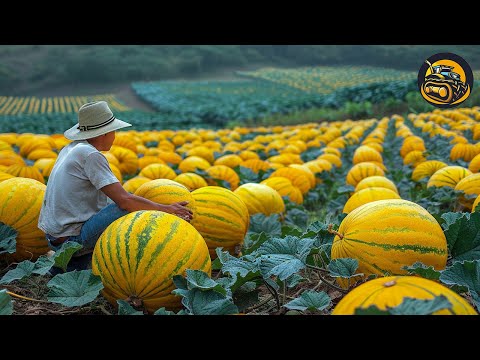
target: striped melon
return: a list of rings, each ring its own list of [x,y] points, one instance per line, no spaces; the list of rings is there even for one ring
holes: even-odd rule
[[[287,167],[298,169],[304,172],[304,173],[308,178],[310,182],[310,185],[312,189],[316,186],[316,179],[314,171],[304,164],[291,164]]]
[[[413,181],[418,181],[424,178],[429,178],[438,170],[447,166],[449,165],[444,162],[436,160],[427,160],[417,165],[413,171],[411,177]]]
[[[183,160],[181,156],[181,155],[178,154],[172,151],[167,151],[159,150],[156,155],[157,156],[162,160],[168,164],[177,165]]]
[[[384,176],[385,174],[381,167],[371,162],[362,162],[355,165],[351,168],[347,174],[346,179],[346,183],[355,187],[361,180],[370,176]]]
[[[11,258],[15,261],[30,260],[35,260],[41,255],[46,254],[49,249],[45,234],[38,227],[39,216],[46,187],[47,186],[33,179],[19,177],[15,177],[0,182],[0,228],[8,233],[16,233],[16,252],[7,256]]]
[[[233,154],[229,154],[220,157],[215,160],[214,165],[223,165],[227,166],[231,168],[234,168],[240,165],[243,161],[243,159],[237,155]]]
[[[17,177],[30,178],[38,181],[42,183],[43,184],[45,184],[45,180],[40,170],[37,168],[33,166],[14,164],[15,165],[10,165],[6,170],[5,168],[4,172],[15,176]]]
[[[371,202],[363,205],[350,212],[342,221],[332,244],[331,259],[346,258],[355,258],[359,261],[358,273],[363,273],[364,277],[373,274],[382,276],[393,275],[404,275],[408,272],[401,267],[411,265],[416,262],[421,262],[428,266],[432,266],[437,270],[442,270],[446,267],[447,255],[447,243],[443,230],[435,218],[422,207],[411,201],[400,199],[388,199]],[[337,278],[339,284],[346,289],[349,285],[347,279]],[[352,279],[359,280],[360,276]]]
[[[357,147],[353,155],[353,161],[352,159],[353,164],[357,164],[363,162],[370,162],[370,161],[383,163],[383,159],[381,154],[379,152],[372,148],[365,145],[360,145],[362,146]]]
[[[200,170],[204,170],[208,169],[211,165],[207,160],[201,157],[197,156],[189,156],[182,160],[178,166],[178,169],[183,173],[189,172],[193,172],[198,169]]]
[[[52,150],[44,149],[39,149],[31,151],[28,155],[26,159],[34,161],[39,159],[46,158],[56,159],[58,156],[58,154]]]
[[[471,160],[468,166],[468,169],[473,173],[478,173],[480,170],[480,154],[478,154]]]
[[[300,189],[302,194],[306,194],[311,188],[311,181],[308,175],[305,170],[296,169],[291,167],[286,167],[280,168],[271,173],[269,177],[283,177],[287,178],[291,181],[293,185]]]
[[[463,191],[462,192],[467,195],[480,195],[480,173],[476,173],[467,176],[459,181],[453,190],[459,191]],[[459,197],[459,202],[469,210],[471,210],[473,204],[476,198],[467,199],[464,195]]]
[[[475,212],[476,207],[477,207],[480,202],[480,194],[474,201],[473,205],[472,206],[471,212]]]
[[[238,175],[234,170],[229,167],[225,165],[215,165],[208,168],[206,172],[210,178],[209,180],[207,177],[207,182],[210,185],[215,186],[219,185],[216,180],[225,181],[229,184],[231,190],[234,191],[239,185],[240,179]]]
[[[389,179],[384,176],[372,176],[365,178],[359,182],[355,188],[355,192],[359,191],[366,188],[373,187],[381,187],[389,189],[397,193],[398,195],[398,190],[395,184]]]
[[[137,189],[142,185],[150,181],[152,181],[152,179],[138,175],[128,180],[122,185],[125,190],[130,193],[134,194]]]
[[[15,176],[4,172],[2,171],[0,171],[0,182],[1,182],[8,179],[13,178],[15,178]]]
[[[173,180],[177,175],[173,169],[171,169],[168,165],[164,164],[157,163],[153,163],[153,164],[148,165],[140,171],[138,175],[146,177],[152,179],[168,179]]]
[[[432,175],[428,181],[427,187],[441,187],[445,186],[455,188],[458,182],[467,176],[472,174],[472,172],[466,168],[461,166],[447,166],[441,168],[434,173]]]
[[[26,166],[26,162],[25,161],[21,156],[16,153],[6,150],[8,151],[0,151],[0,165],[10,166],[15,164],[19,165]]]
[[[240,166],[248,168],[254,172],[254,173],[258,173],[260,170],[265,171],[267,171],[270,167],[269,163],[260,159],[247,159],[240,164]]]
[[[172,280],[174,275],[185,275],[186,269],[201,270],[211,275],[211,261],[206,243],[199,232],[189,223],[171,214],[158,211],[136,211],[128,214],[116,220],[107,227],[98,240],[95,246],[92,258],[92,273],[101,277],[104,287],[101,294],[113,305],[117,307],[117,299],[130,299],[141,303],[150,314],[162,307],[172,310],[181,308],[181,297],[170,293],[176,288]]]
[[[215,248],[220,247],[236,256],[236,248],[240,247],[243,243],[245,235],[249,228],[250,218],[247,206],[240,197],[230,190],[219,186],[206,186],[193,191],[192,195],[195,200],[196,209],[196,213],[191,223],[200,233],[206,241],[212,259],[216,258]]]
[[[122,183],[123,179],[122,173],[118,167],[111,163],[109,163],[110,168],[115,177],[117,178],[120,183]]]
[[[270,187],[276,190],[282,197],[284,196],[288,197],[290,201],[299,204],[303,204],[303,196],[300,190],[292,184],[290,180],[286,178],[282,177],[271,177],[262,181],[261,183]]]
[[[434,312],[433,315],[478,315],[474,308],[470,305],[468,301],[456,293],[445,286],[431,280],[415,276],[390,276],[374,279],[366,282],[355,288],[342,298],[332,311],[331,315],[354,315],[356,309],[366,309],[373,304],[381,310],[385,310],[389,307],[395,307],[402,303],[406,297],[421,300],[428,300],[441,295],[445,296],[452,305],[452,309],[444,309]]]
[[[453,161],[457,161],[455,160],[461,159],[467,162],[470,162],[475,156],[479,154],[480,150],[480,149],[475,146],[474,144],[466,143],[456,143],[452,148],[450,154],[450,159]]]
[[[426,161],[426,156],[425,158],[424,152],[417,150],[413,150],[406,154],[403,160],[403,165],[408,165],[414,168],[420,164]]]
[[[195,216],[195,201],[189,189],[177,182],[169,179],[155,179],[144,183],[138,187],[134,194],[160,204],[170,205],[171,204],[183,201],[189,201],[188,205],[186,207],[193,211],[193,216]]]
[[[197,189],[208,185],[204,178],[197,174],[189,172],[188,172],[177,175],[173,180],[185,186],[191,191],[195,190]]]
[[[157,156],[151,155],[147,155],[139,158],[138,159],[138,168],[140,171],[142,170],[149,165],[154,164],[162,164],[166,165],[166,163],[161,159]]]
[[[134,150],[127,148],[121,146],[113,145],[109,151],[116,157],[119,162],[119,166],[118,167],[122,174],[122,175],[127,174],[136,174],[138,167],[138,158],[136,152],[136,144]]]
[[[234,193],[240,197],[246,205],[250,215],[261,213],[267,216],[277,213],[282,214],[285,210],[285,205],[283,199],[277,191],[266,185],[254,183],[246,183],[237,188]]]
[[[383,187],[368,187],[357,191],[349,198],[345,204],[343,209],[343,213],[349,213],[360,206],[377,200],[390,199],[401,199],[397,192]]]

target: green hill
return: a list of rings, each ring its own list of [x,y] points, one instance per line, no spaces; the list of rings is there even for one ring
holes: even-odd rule
[[[474,69],[480,69],[480,46],[476,45],[193,45],[189,46],[183,45],[0,45],[0,95],[16,96],[41,95],[45,92],[49,95],[79,95],[109,91],[110,87],[137,81],[164,80],[170,79],[207,77],[212,74],[237,70],[246,70],[267,65],[281,67],[288,67],[322,65],[361,65],[378,66],[402,70],[417,71],[424,59],[438,52],[453,52],[465,58]]]

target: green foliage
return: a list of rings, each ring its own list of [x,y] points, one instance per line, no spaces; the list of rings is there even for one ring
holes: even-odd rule
[[[356,274],[357,269],[359,264],[357,259],[349,258],[340,258],[331,260],[327,267],[328,271],[329,271],[331,276],[333,277],[350,278],[356,276],[360,276],[364,274]]]
[[[206,273],[196,270],[187,270],[185,279],[180,275],[175,275],[173,279],[176,289],[171,292],[182,297],[182,303],[186,309],[186,313],[192,315],[218,315],[235,314],[239,312],[238,308],[233,302],[230,291],[209,277]]]
[[[331,300],[327,293],[323,292],[309,291],[304,291],[300,297],[293,300],[284,305],[287,308],[291,310],[298,310],[303,311],[307,310],[314,311],[321,311],[329,307],[331,303]]]
[[[143,315],[143,312],[135,309],[126,301],[125,300],[117,299],[118,309],[118,315]]]
[[[1,222],[0,223],[0,254],[5,253],[15,253],[16,251],[16,243],[17,231],[13,228]]]
[[[79,271],[75,270],[64,274],[59,274],[55,276],[49,281],[47,285],[50,289],[47,297],[49,301],[61,304],[68,307],[81,306],[91,302],[96,299],[103,287],[103,285],[100,277],[92,274],[92,270],[83,270]]]
[[[472,297],[474,304],[478,311],[480,311],[480,258],[475,260],[469,261],[459,261],[454,263],[453,265],[442,271],[440,278],[441,282],[448,285],[453,285],[462,287],[466,287]]]
[[[1,289],[0,292],[0,315],[12,315],[13,313],[13,305],[12,300],[10,295],[8,294],[6,289]]]
[[[413,265],[409,266],[403,266],[402,268],[408,271],[409,275],[417,275],[424,278],[432,280],[439,280],[441,273],[440,271],[436,271],[433,267],[434,266],[427,266],[424,264],[420,262],[415,262]]]
[[[480,213],[475,212],[473,213],[446,213],[441,216],[445,221],[443,225],[448,247],[453,262],[458,261],[480,259]]]
[[[68,264],[72,257],[74,253],[83,248],[81,244],[72,241],[68,241],[63,243],[60,249],[56,251],[54,256],[55,266],[61,268],[65,272],[66,272]]]
[[[33,274],[44,275],[48,272],[53,265],[55,261],[50,257],[44,256],[40,256],[35,263],[28,260],[21,261],[14,269],[8,271],[0,280],[0,284],[8,284],[16,280],[20,280],[24,278],[28,277]]]
[[[392,307],[387,306],[385,310],[380,310],[376,305],[372,305],[365,309],[359,308],[355,309],[355,315],[431,315],[438,311],[452,308],[452,305],[444,295],[436,296],[433,299],[423,300],[406,297],[403,300],[398,306]]]

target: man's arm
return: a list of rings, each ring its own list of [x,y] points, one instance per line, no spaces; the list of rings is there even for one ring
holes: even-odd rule
[[[142,197],[130,193],[125,190],[119,182],[116,182],[102,187],[101,191],[117,204],[120,208],[131,212],[141,210],[155,210],[170,213],[178,216],[187,221],[191,220],[193,215],[190,209],[184,207],[189,203],[186,201],[180,202],[169,205],[159,204]]]

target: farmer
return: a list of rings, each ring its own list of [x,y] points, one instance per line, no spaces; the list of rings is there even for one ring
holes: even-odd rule
[[[192,212],[185,206],[189,203],[185,201],[167,205],[159,204],[127,192],[112,172],[106,157],[100,152],[110,150],[115,138],[115,131],[132,125],[114,117],[106,101],[97,101],[84,104],[78,111],[78,124],[64,132],[65,137],[73,141],[61,150],[49,177],[39,218],[38,227],[44,232],[52,250],[58,250],[64,242],[73,241],[81,244],[83,248],[75,253],[67,270],[90,268],[92,254],[95,244],[102,233],[113,221],[130,212],[140,210],[157,210],[173,214],[187,221],[192,220]]]

